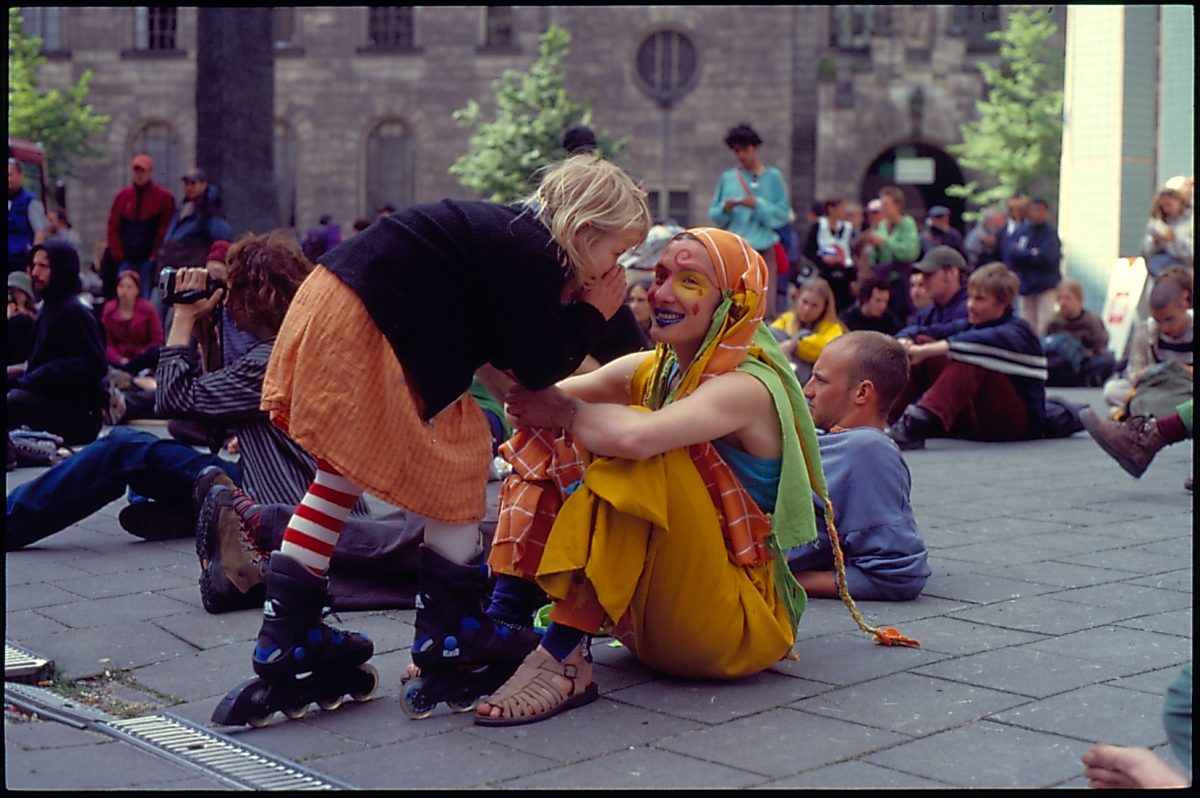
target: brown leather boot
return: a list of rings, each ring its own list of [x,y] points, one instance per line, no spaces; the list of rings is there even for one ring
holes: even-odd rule
[[[1114,459],[1128,473],[1136,478],[1140,478],[1158,451],[1166,445],[1166,441],[1160,432],[1155,419],[1145,416],[1132,416],[1121,422],[1113,422],[1096,416],[1091,410],[1086,409],[1079,414],[1084,427],[1102,449]]]
[[[202,600],[207,611],[215,613],[256,606],[263,601],[266,579],[266,569],[270,553],[258,548],[252,529],[248,529],[233,509],[229,491],[219,486],[210,491],[201,507],[196,528],[197,548],[202,570],[200,581]]]

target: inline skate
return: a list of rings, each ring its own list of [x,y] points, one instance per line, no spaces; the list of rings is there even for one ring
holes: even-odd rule
[[[257,677],[241,684],[224,696],[211,718],[215,724],[265,726],[277,710],[292,720],[307,715],[310,703],[316,702],[321,709],[331,711],[339,707],[347,694],[356,701],[369,701],[379,680],[375,667],[365,663],[375,651],[372,641],[361,633],[336,629],[324,623],[322,619],[329,601],[327,578],[316,576],[299,562],[274,552],[268,565],[264,619],[255,648],[252,664]]]
[[[473,708],[478,698],[492,692],[505,682],[540,641],[540,636],[531,628],[504,624],[488,616],[483,608],[488,596],[490,581],[486,564],[462,565],[448,561],[423,544],[420,550],[419,580],[414,640],[412,650],[413,665],[402,679],[401,700],[403,711],[414,719],[427,718],[439,703],[446,703],[453,711],[464,712]]]

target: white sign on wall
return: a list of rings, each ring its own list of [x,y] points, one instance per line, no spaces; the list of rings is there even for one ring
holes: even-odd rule
[[[898,157],[895,161],[895,178],[897,183],[911,185],[929,185],[935,182],[935,162],[933,158],[925,157]]]
[[[1109,347],[1118,360],[1122,359],[1138,318],[1138,307],[1147,282],[1148,272],[1143,258],[1124,257],[1117,259],[1110,276],[1105,302],[1102,313],[1102,320],[1109,333]]]

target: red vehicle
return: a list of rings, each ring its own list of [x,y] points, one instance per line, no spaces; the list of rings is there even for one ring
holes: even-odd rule
[[[41,144],[21,139],[9,137],[8,141],[9,149],[9,157],[17,161],[21,166],[26,178],[26,186],[37,193],[47,209],[52,207],[48,173],[46,168],[45,151]],[[65,204],[59,201],[59,205]]]

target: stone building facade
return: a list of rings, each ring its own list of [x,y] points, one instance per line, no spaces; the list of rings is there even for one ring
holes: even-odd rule
[[[763,158],[787,174],[798,218],[814,197],[841,196],[862,202],[886,182],[903,183],[917,214],[935,201],[962,210],[941,191],[964,175],[944,148],[958,140],[959,125],[971,119],[983,89],[976,63],[999,58],[983,34],[1002,25],[1008,6],[678,6],[298,7],[276,9],[275,170],[282,225],[304,230],[328,212],[346,228],[385,201],[397,205],[470,195],[447,170],[468,145],[469,131],[457,126],[450,115],[473,97],[487,110],[493,106],[492,81],[507,69],[525,69],[536,57],[539,34],[552,22],[568,29],[573,39],[566,69],[567,91],[592,107],[594,125],[627,140],[619,159],[653,190],[657,212],[688,224],[704,224],[717,175],[734,162],[722,138],[739,121],[752,125],[764,139]],[[86,68],[93,72],[90,100],[96,111],[112,116],[104,141],[106,156],[82,163],[66,185],[73,221],[87,241],[101,238],[112,195],[128,181],[131,155],[144,150],[155,157],[157,181],[179,194],[181,173],[193,164],[196,139],[196,9],[187,7],[27,8],[26,27],[44,36],[48,57],[40,82],[46,88],[74,81]],[[1062,28],[1066,10],[1055,8]]]

